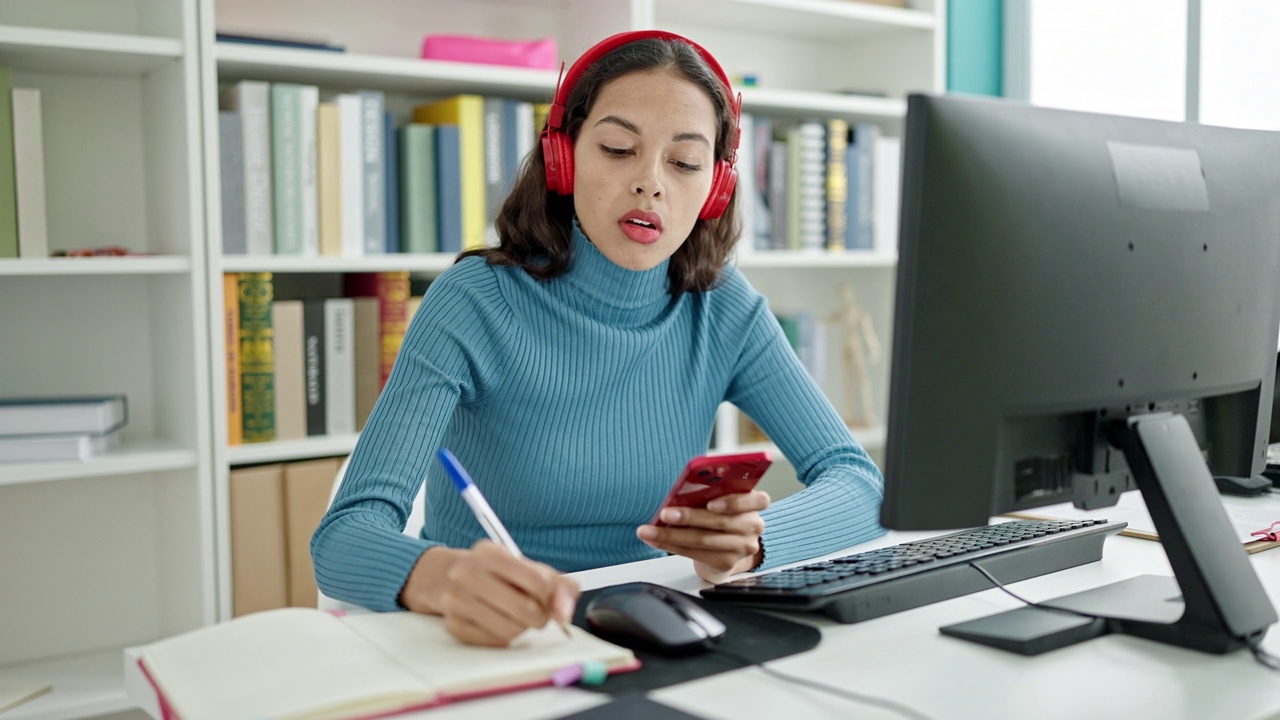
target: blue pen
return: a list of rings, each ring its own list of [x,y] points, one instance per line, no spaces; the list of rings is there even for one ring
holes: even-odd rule
[[[516,544],[464,467],[450,451],[444,448],[439,448],[437,455],[461,496],[470,508],[490,539],[497,544],[505,548],[517,557],[524,557]],[[566,623],[560,622],[567,638],[570,634]]]

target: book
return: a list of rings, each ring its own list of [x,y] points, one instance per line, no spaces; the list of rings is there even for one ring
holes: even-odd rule
[[[900,193],[902,156],[901,138],[881,135],[876,138],[876,142],[873,163],[873,247],[877,252],[894,253],[898,245],[898,229],[900,205],[899,199]]]
[[[524,634],[505,649],[462,645],[449,636],[440,617],[408,612],[336,614],[314,609],[290,608],[261,613],[192,631],[148,645],[137,661],[170,716],[191,720],[235,720],[239,718],[307,720],[334,720],[381,717],[494,694],[549,685],[558,670],[588,662],[602,663],[610,673],[636,669],[640,666],[633,653],[571,626],[568,639],[554,625]]]
[[[399,160],[398,135],[393,112],[384,110],[383,134],[384,150],[383,156],[384,182],[384,199],[385,253],[401,253],[400,215],[399,202],[400,193],[399,184]]]
[[[270,114],[272,161],[272,181],[275,243],[274,253],[284,255],[304,255],[303,204],[303,155],[301,118],[302,86],[294,83],[272,83],[270,87]]]
[[[229,476],[229,514],[232,584],[232,613],[237,616],[288,606],[288,587],[283,474],[283,464],[231,469]]]
[[[366,255],[386,254],[387,248],[386,230],[385,145],[383,136],[385,121],[385,94],[381,91],[363,90],[358,93],[361,101],[361,176],[363,217],[361,221],[363,232],[363,250]]]
[[[345,46],[333,43],[325,39],[306,36],[273,35],[240,32],[216,31],[216,41],[296,49],[316,50],[331,52],[345,52]]]
[[[435,128],[436,187],[437,193],[437,246],[439,252],[458,253],[464,249],[464,202],[463,197],[459,137],[459,127],[452,125],[440,125]]]
[[[486,229],[485,129],[484,112],[484,98],[478,95],[460,95],[414,108],[412,122],[457,126],[457,165],[459,176],[462,251],[485,247]],[[446,160],[445,154],[438,152],[437,158],[443,167]],[[442,250],[448,250],[442,241]],[[442,135],[438,129],[438,138]]]
[[[247,253],[243,127],[242,117],[237,113],[229,111],[219,111],[219,142],[221,209],[222,253],[228,255],[243,255]]]
[[[127,421],[127,400],[124,394],[94,396],[0,397],[0,436],[46,435],[61,434],[88,434],[101,435],[123,427]]]
[[[380,393],[381,352],[380,341],[380,301],[375,297],[357,297],[353,299],[354,313],[355,420],[357,432],[363,429]]]
[[[293,607],[317,607],[319,594],[310,553],[310,541],[329,505],[330,492],[343,458],[337,457],[284,464],[283,472],[285,507],[285,539],[287,560],[288,604]]]
[[[1129,491],[1121,494],[1116,505],[1092,510],[1082,510],[1069,503],[1058,504],[1015,513],[1007,513],[1012,517],[1057,520],[1103,519],[1110,521],[1128,522],[1128,526],[1120,534],[1132,537],[1158,541],[1159,537],[1141,494],[1137,491]],[[1280,513],[1273,508],[1224,502],[1223,506],[1238,539],[1249,554],[1280,546],[1280,541],[1266,539],[1259,534],[1270,531],[1274,524],[1280,521]],[[1279,526],[1275,532],[1280,532]]]
[[[239,273],[240,331],[240,362],[242,422],[243,441],[248,442],[267,442],[275,440],[274,340],[271,309],[274,291],[272,273]]]
[[[324,300],[324,360],[325,364],[324,385],[325,425],[329,434],[353,433],[356,429],[356,410],[355,311],[355,300],[348,298],[329,298]]]
[[[0,258],[17,258],[19,254],[16,187],[14,181],[15,158],[14,153],[12,113],[12,77],[10,69],[6,67],[0,67]]]
[[[221,103],[224,109],[240,114],[243,151],[242,166],[244,177],[243,183],[246,243],[246,252],[250,255],[269,255],[274,253],[274,221],[272,195],[272,164],[270,96],[270,86],[267,82],[245,80],[222,91]]]
[[[409,296],[409,273],[405,271],[388,271],[390,272],[349,274],[345,278],[345,294],[351,297],[377,297],[379,312],[379,376],[378,391],[385,387],[408,326],[407,303]]]
[[[307,418],[304,340],[303,300],[276,300],[271,307],[271,318],[274,341],[273,369],[274,373],[274,396],[275,436],[276,440],[299,439],[307,437]]]
[[[827,119],[826,190],[826,248],[831,251],[843,251],[846,247],[846,233],[848,189],[848,173],[846,163],[846,154],[849,131],[848,122],[839,118]]]
[[[338,165],[340,175],[342,254],[347,257],[361,257],[364,253],[364,188],[362,100],[359,94],[345,93],[336,97],[339,112],[338,127],[339,144]]]
[[[116,430],[102,434],[79,434],[0,436],[0,462],[87,461],[119,445],[121,431]]]
[[[317,106],[317,189],[319,254],[330,256],[342,256],[342,178],[340,164],[340,121],[339,108],[337,102],[323,102]]]
[[[12,114],[14,153],[14,166],[17,212],[19,256],[25,258],[44,258],[49,256],[47,225],[43,140],[40,89],[14,88],[12,92]]]
[[[325,300],[321,298],[311,298],[303,300],[303,359],[305,390],[306,418],[306,435],[311,436],[324,435],[330,432],[327,428],[327,396],[326,389],[327,359],[325,353]]]
[[[227,414],[227,445],[238,445],[243,443],[242,391],[240,372],[240,319],[239,276],[234,273],[225,273],[223,277],[223,309],[222,320],[224,337]]]
[[[434,126],[410,123],[401,127],[398,132],[400,137],[399,188],[401,194],[400,205],[401,219],[402,251],[412,253],[428,253],[437,251],[437,227],[436,142]]]

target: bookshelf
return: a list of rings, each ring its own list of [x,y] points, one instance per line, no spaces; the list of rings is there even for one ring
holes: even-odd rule
[[[913,0],[910,10],[837,0],[379,0],[367,7],[341,0],[8,0],[0,5],[0,66],[12,69],[15,86],[41,90],[50,250],[119,245],[135,254],[125,257],[0,260],[0,394],[125,392],[132,416],[121,448],[87,463],[0,465],[0,546],[19,550],[0,554],[0,678],[44,680],[56,691],[5,715],[15,720],[84,718],[128,708],[119,667],[121,650],[231,616],[227,476],[237,466],[341,455],[355,447],[354,433],[233,447],[228,445],[220,315],[223,272],[263,272],[331,279],[345,273],[402,270],[431,278],[453,263],[449,254],[314,258],[222,255],[217,113],[219,86],[244,79],[315,84],[327,93],[367,88],[386,92],[387,106],[402,123],[412,105],[462,92],[546,102],[554,87],[556,72],[416,60],[423,33],[440,32],[519,38],[554,37],[566,61],[615,31],[657,27],[693,36],[719,58],[730,75],[755,75],[758,86],[741,88],[746,112],[785,119],[834,117],[875,123],[888,135],[901,134],[906,91],[944,88],[945,1]],[[736,262],[776,310],[806,309],[824,318],[837,309],[840,284],[853,284],[887,351],[890,332],[896,254],[888,249],[837,254],[765,251],[743,252]],[[342,54],[216,43],[213,29],[324,35],[348,46]],[[740,442],[729,407],[717,435],[717,452],[758,447]],[[888,359],[871,369],[875,403],[884,417]],[[884,442],[879,426],[854,431],[875,457]],[[828,367],[840,365],[839,338],[828,340]],[[826,388],[840,409],[840,389]]]
[[[0,620],[0,681],[24,679],[52,684],[55,690],[4,715],[15,720],[82,718],[129,709],[121,671],[121,650],[207,624],[216,618],[209,422],[205,239],[196,0],[19,0],[0,4],[0,66],[11,69],[14,86],[40,90],[48,246],[52,252],[113,245],[135,253],[125,257],[0,259],[0,396],[124,392],[131,412],[120,447],[84,463],[0,464]]]

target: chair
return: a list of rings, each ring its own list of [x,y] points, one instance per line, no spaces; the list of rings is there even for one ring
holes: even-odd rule
[[[418,487],[417,493],[413,501],[410,514],[403,532],[412,537],[418,537],[425,522],[424,505],[425,483]],[[346,611],[362,609],[355,605],[327,597],[323,592],[318,590],[318,608],[324,610],[339,610]],[[341,464],[332,484],[328,504],[331,505],[342,482],[350,460],[350,455]]]

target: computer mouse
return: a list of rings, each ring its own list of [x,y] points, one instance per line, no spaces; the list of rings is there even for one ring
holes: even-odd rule
[[[1252,496],[1269,493],[1273,482],[1267,477],[1259,475],[1250,477],[1228,476],[1215,476],[1214,480],[1220,493],[1225,495]]]
[[[587,605],[585,614],[588,625],[598,636],[633,649],[642,648],[666,654],[684,654],[705,649],[705,641],[718,639],[726,633],[725,625],[686,594],[658,585],[642,582],[634,582],[602,589]]]

